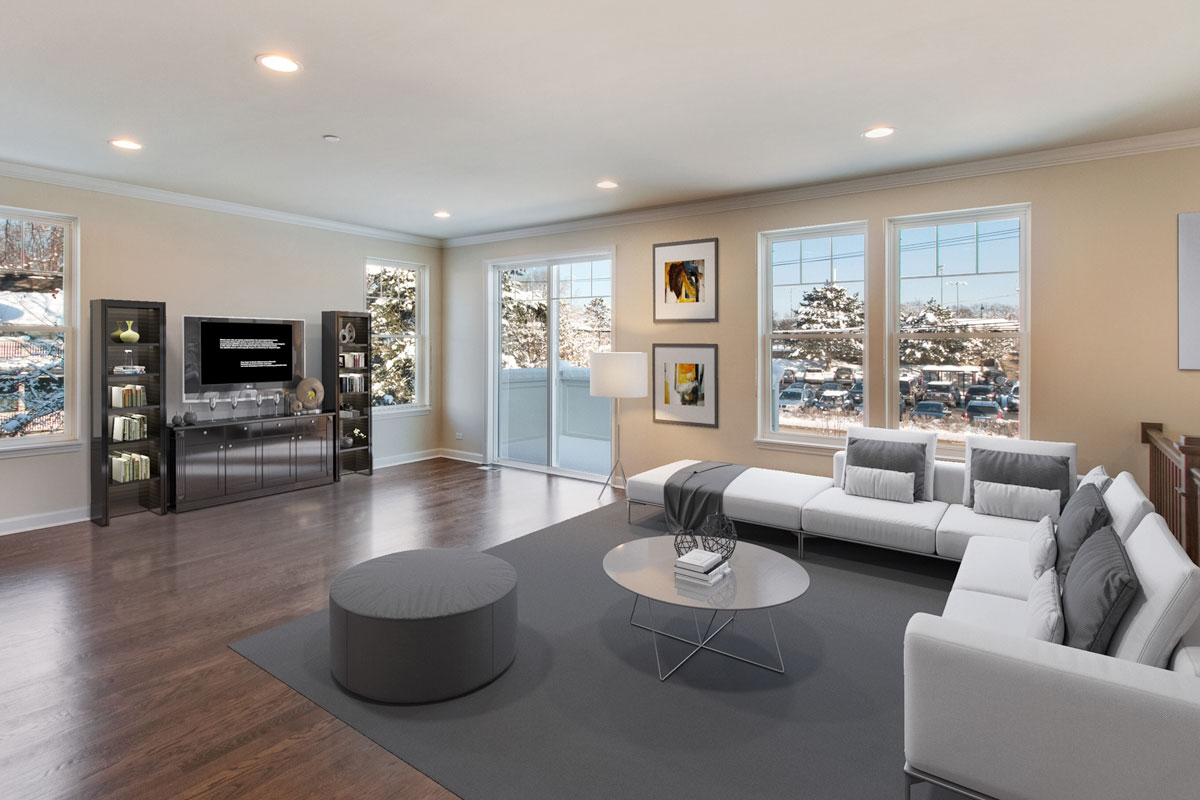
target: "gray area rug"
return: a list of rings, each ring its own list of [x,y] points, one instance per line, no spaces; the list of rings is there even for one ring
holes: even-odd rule
[[[918,611],[941,613],[952,580],[954,564],[826,540],[807,540],[805,565],[812,578],[808,593],[773,613],[787,671],[781,675],[702,651],[665,682],[659,682],[649,633],[628,625],[633,596],[610,581],[600,565],[606,551],[631,537],[664,533],[661,513],[627,527],[623,503],[597,510],[490,549],[518,570],[520,623],[516,662],[502,677],[471,695],[440,703],[415,706],[378,705],[347,695],[334,684],[328,669],[326,612],[306,616],[233,644],[232,649],[466,800],[553,798],[903,798],[903,710],[902,635],[909,617]],[[713,645],[768,663],[774,659],[764,613],[744,611]],[[795,557],[794,535],[741,525],[741,536]],[[688,651],[684,644],[666,642],[663,660],[675,663]],[[691,613],[678,608],[671,619],[682,634],[692,629]],[[951,797],[922,786],[914,797]],[[655,605],[660,625],[669,607]]]

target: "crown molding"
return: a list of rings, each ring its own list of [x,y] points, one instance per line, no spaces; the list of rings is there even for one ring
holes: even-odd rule
[[[755,193],[717,198],[488,233],[443,239],[443,246],[448,248],[656,221],[816,199],[893,188],[1055,166],[1200,146],[1200,127],[1183,130],[1090,144],[1071,146],[947,165]]]
[[[238,203],[154,188],[107,179],[11,162],[0,161],[0,176],[151,201],[262,220],[384,240],[438,248],[442,247],[442,240],[391,230],[302,215]]]

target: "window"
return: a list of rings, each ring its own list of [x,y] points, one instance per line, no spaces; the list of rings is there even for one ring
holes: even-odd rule
[[[74,222],[69,219],[0,208],[0,450],[74,440],[76,409],[70,351],[75,321],[74,276]]]
[[[761,235],[760,375],[765,384],[761,389],[760,437],[784,441],[804,441],[816,436],[840,436],[849,425],[862,422],[866,384],[864,369],[864,346],[866,285],[865,258],[866,227],[865,222],[773,232]]]
[[[968,433],[1019,438],[1022,418],[1029,410],[1021,405],[1022,356],[1027,360],[1027,251],[1028,205],[978,210],[889,220],[891,288],[890,294],[892,367],[900,397],[895,401],[900,428],[936,430],[941,441],[960,443]]]
[[[366,309],[371,313],[372,367],[371,404],[376,409],[428,406],[427,387],[427,298],[425,265],[371,259],[366,265]]]

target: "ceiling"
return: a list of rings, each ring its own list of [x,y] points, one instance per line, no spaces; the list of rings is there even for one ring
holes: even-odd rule
[[[433,3],[287,0],[94,3],[2,0],[1,99],[0,159],[239,203],[438,238],[461,236],[674,203],[1200,126],[1200,3],[1190,0],[1100,1],[859,0],[853,3],[690,0],[528,0]],[[287,52],[305,65],[296,75],[270,73],[253,62],[263,52]],[[860,134],[878,123],[898,128],[889,139],[865,140]],[[106,143],[124,135],[145,144],[141,152],[118,151]],[[613,192],[594,187],[604,177],[621,182]],[[443,207],[453,213],[447,221],[432,218]]]

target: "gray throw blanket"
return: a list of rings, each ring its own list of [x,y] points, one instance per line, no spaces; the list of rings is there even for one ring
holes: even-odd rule
[[[667,481],[664,488],[664,505],[668,532],[673,535],[698,530],[709,515],[715,513],[723,513],[723,494],[730,483],[749,467],[721,462],[704,461],[679,469]]]

